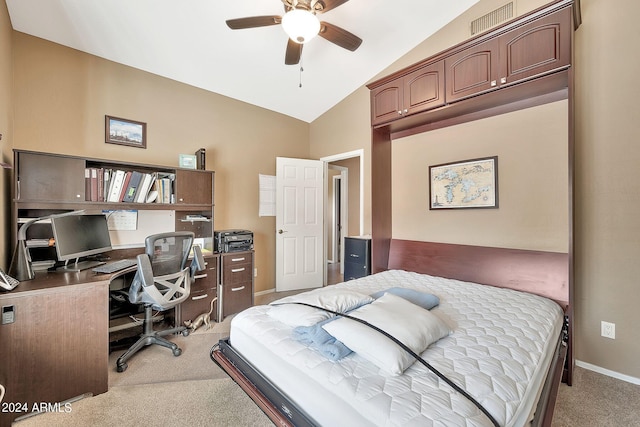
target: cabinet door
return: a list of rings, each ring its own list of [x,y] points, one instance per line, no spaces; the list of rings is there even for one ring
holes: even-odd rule
[[[403,79],[399,78],[376,89],[371,92],[372,125],[378,125],[401,117],[403,101],[402,99],[403,87]]]
[[[446,88],[446,102],[451,102],[479,94],[497,87],[497,82],[499,67],[499,41],[496,39],[492,39],[445,58]]]
[[[189,170],[179,169],[176,173],[176,204],[198,204],[209,205],[213,204],[213,172],[209,171],[195,170]]]
[[[85,202],[85,161],[79,158],[19,152],[16,159],[17,171],[16,169],[17,178],[16,199],[22,200]]]
[[[555,13],[513,30],[500,37],[501,47],[501,63],[500,84],[506,84],[513,83],[568,67],[571,61],[571,8],[565,8]]]
[[[403,105],[404,103],[403,115],[413,114],[443,105],[445,104],[444,86],[444,61],[440,61],[422,68],[404,77]]]

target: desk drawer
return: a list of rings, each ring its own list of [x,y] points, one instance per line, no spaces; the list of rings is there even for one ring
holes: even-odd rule
[[[231,284],[232,285],[238,284],[244,282],[251,282],[253,265],[251,253],[245,253],[241,254],[232,254],[223,256],[222,281],[225,285]]]
[[[253,288],[252,281],[233,284],[225,283],[222,287],[223,291],[223,317],[240,312],[241,311],[252,306]]]

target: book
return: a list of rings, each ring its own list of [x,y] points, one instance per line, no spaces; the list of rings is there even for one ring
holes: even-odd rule
[[[124,197],[123,202],[127,203],[131,203],[135,201],[136,193],[141,182],[143,175],[141,172],[136,171],[132,171],[132,174]]]
[[[90,201],[94,201],[94,202],[98,201],[98,172],[96,168],[90,168]]]
[[[91,168],[85,168],[85,201],[91,201]]]
[[[107,202],[120,202],[120,196],[124,182],[125,176],[125,172],[122,170],[116,170],[113,174],[112,181],[109,192]]]
[[[132,173],[131,171],[127,171],[125,174],[123,184],[122,183],[120,194],[118,200],[119,202],[123,202],[127,189],[128,188]]]
[[[135,198],[135,203],[145,203],[147,195],[151,187],[153,179],[153,175],[149,173],[145,173],[142,180]]]

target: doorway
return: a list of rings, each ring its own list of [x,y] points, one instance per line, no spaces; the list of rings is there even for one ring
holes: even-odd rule
[[[343,281],[344,255],[344,237],[362,235],[364,226],[363,227],[364,173],[363,149],[332,156],[321,158],[325,165],[325,222],[325,256],[326,276],[325,285],[338,283]]]

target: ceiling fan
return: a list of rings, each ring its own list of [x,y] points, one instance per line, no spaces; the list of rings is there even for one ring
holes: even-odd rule
[[[289,36],[285,54],[285,64],[290,65],[298,64],[301,57],[303,45],[317,35],[347,50],[355,51],[363,41],[353,34],[337,26],[319,20],[316,15],[332,10],[350,0],[282,0],[285,10],[285,16],[274,15],[249,17],[226,20],[228,27],[234,30],[276,25],[282,24],[285,31]]]

